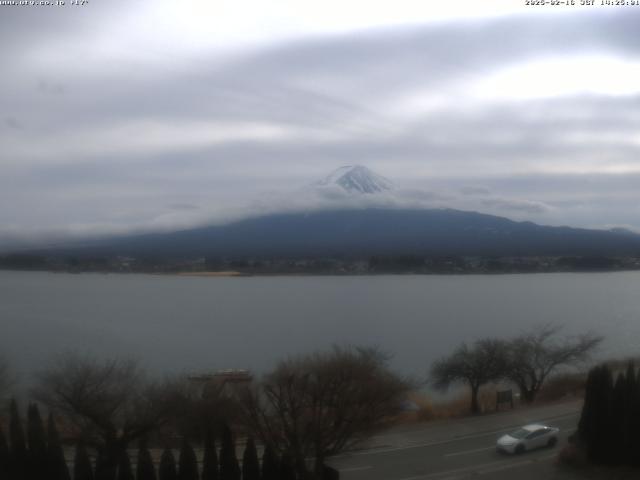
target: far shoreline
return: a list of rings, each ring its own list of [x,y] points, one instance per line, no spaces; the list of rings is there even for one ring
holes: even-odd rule
[[[218,271],[130,271],[104,270],[68,270],[46,269],[16,269],[0,268],[0,272],[15,273],[44,273],[78,275],[83,274],[124,275],[146,275],[172,277],[228,278],[269,277],[371,277],[390,276],[399,277],[403,276],[446,277],[508,276],[521,275],[568,274],[603,274],[639,272],[640,268],[611,269],[603,270],[571,270],[519,271],[515,270],[509,271],[497,271],[489,272],[485,271],[429,272],[410,271],[366,272],[306,272],[302,271],[292,272],[246,272],[230,270]]]

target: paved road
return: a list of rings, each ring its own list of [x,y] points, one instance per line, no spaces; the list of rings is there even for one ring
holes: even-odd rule
[[[448,422],[437,422],[420,426],[397,428],[373,439],[367,449],[334,458],[331,463],[341,471],[341,480],[450,480],[468,477],[497,479],[514,477],[523,480],[530,478],[550,478],[558,448],[544,449],[510,457],[495,451],[495,442],[498,437],[525,423],[540,422],[561,428],[559,446],[564,445],[569,434],[576,428],[582,402],[569,402],[550,406],[521,409],[509,412]]]

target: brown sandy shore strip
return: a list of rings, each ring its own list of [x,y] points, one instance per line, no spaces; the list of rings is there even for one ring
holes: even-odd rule
[[[175,275],[182,276],[186,276],[209,277],[226,277],[245,276],[249,276],[241,272],[235,271],[195,271],[193,272],[179,272]]]

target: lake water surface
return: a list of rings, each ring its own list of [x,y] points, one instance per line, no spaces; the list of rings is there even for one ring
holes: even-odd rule
[[[261,373],[287,355],[327,348],[334,344],[376,345],[393,354],[392,365],[401,373],[424,376],[432,360],[451,351],[458,343],[484,336],[510,336],[550,321],[564,324],[567,334],[595,331],[607,336],[599,356],[619,356],[640,352],[640,272],[584,274],[551,274],[440,276],[262,277],[221,278],[123,274],[65,274],[0,271],[0,349],[25,380],[30,372],[42,368],[55,352],[72,349],[104,355],[136,356],[153,372],[203,371],[222,368],[248,368]]]

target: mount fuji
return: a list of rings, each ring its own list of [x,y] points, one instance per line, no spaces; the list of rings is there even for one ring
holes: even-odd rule
[[[640,235],[624,232],[545,226],[529,222],[518,222],[502,217],[475,212],[443,208],[385,207],[375,201],[396,193],[391,181],[360,165],[349,165],[338,169],[312,186],[321,190],[340,191],[347,203],[328,207],[266,214],[221,225],[213,225],[172,232],[125,236],[54,249],[58,255],[99,256],[122,256],[167,258],[193,258],[200,257],[223,258],[296,257],[301,258],[347,256],[363,258],[370,255],[477,256],[558,256],[585,255],[640,255]],[[351,207],[346,206],[350,200],[356,200]]]
[[[336,186],[349,193],[356,194],[374,194],[393,190],[394,186],[390,180],[375,173],[368,168],[360,165],[348,165],[339,168],[320,181],[316,182],[315,186],[322,187],[327,187]]]

